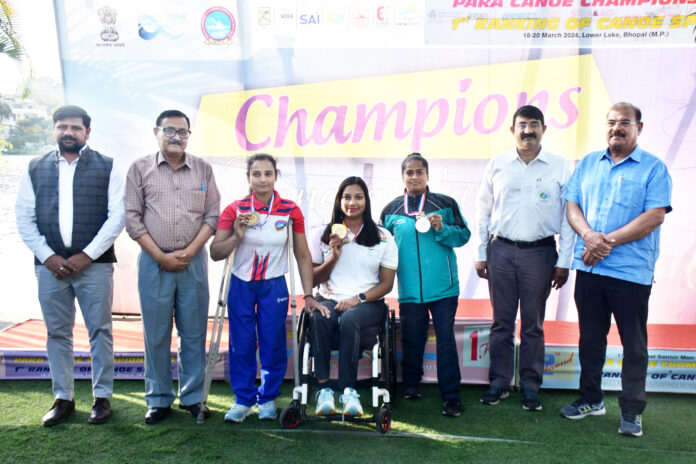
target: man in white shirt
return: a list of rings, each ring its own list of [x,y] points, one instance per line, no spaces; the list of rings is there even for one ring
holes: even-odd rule
[[[558,289],[564,285],[568,277],[574,234],[566,219],[564,194],[570,174],[566,159],[542,150],[541,141],[546,128],[543,113],[536,107],[527,104],[515,112],[510,130],[515,139],[516,149],[496,156],[489,161],[476,199],[477,217],[478,260],[475,265],[478,277],[487,279],[494,313],[494,321],[491,329],[489,350],[491,362],[489,371],[490,387],[480,396],[483,404],[494,405],[508,396],[514,369],[514,331],[518,305],[521,313],[520,385],[524,410],[541,411],[542,405],[537,393],[543,379],[544,355],[544,340],[543,325],[546,301],[552,287]],[[556,250],[555,234],[560,234],[560,251]]]
[[[21,180],[15,208],[19,235],[35,255],[35,272],[38,280],[39,300],[48,334],[47,349],[55,402],[42,421],[46,427],[62,423],[75,409],[74,393],[73,338],[72,332],[75,315],[75,296],[79,303],[89,336],[94,402],[88,422],[95,425],[106,422],[111,416],[110,399],[113,393],[113,344],[111,310],[113,291],[113,264],[116,260],[113,244],[124,225],[124,182],[113,167],[113,160],[89,148],[86,143],[90,133],[91,117],[80,107],[69,105],[57,108],[53,115],[56,149],[31,161]]]

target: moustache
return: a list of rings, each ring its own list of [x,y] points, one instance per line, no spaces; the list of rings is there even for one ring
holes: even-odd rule
[[[536,139],[537,138],[536,134],[530,133],[524,133],[521,135],[521,139],[524,140],[530,138]]]
[[[66,136],[59,139],[60,142],[76,142],[76,139],[72,137]]]
[[[612,138],[613,137],[624,137],[624,139],[626,135],[625,132],[621,131],[615,131],[610,134]]]
[[[169,145],[177,145],[181,146],[182,144],[181,142],[173,140],[171,140],[170,142],[169,140]]]

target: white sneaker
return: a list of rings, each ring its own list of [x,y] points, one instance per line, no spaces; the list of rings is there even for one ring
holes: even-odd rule
[[[335,414],[336,411],[334,399],[334,393],[332,389],[328,388],[324,388],[317,393],[316,415],[324,415]]]
[[[340,401],[343,405],[343,414],[356,417],[359,417],[363,415],[363,410],[361,404],[359,400],[359,396],[356,391],[352,388],[346,387],[343,394],[340,398]]]
[[[272,420],[277,418],[277,410],[276,405],[274,400],[272,400],[258,406],[259,420]]]
[[[240,423],[244,421],[246,417],[250,415],[252,411],[251,407],[239,404],[235,404],[232,408],[229,409],[225,415],[224,420],[234,422]]]

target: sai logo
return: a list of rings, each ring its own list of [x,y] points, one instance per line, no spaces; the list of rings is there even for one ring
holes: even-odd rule
[[[231,43],[234,34],[236,30],[236,22],[234,16],[227,9],[220,7],[212,7],[203,14],[201,21],[201,29],[203,34],[206,39],[205,44],[222,44]]]
[[[319,13],[315,13],[311,14],[304,14],[300,15],[300,25],[319,25],[320,23],[320,17]]]
[[[283,220],[279,220],[274,223],[276,231],[280,231],[283,230],[286,226],[287,225],[287,221]]]

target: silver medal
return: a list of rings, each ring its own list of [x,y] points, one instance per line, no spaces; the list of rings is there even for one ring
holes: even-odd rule
[[[428,218],[424,216],[421,216],[416,222],[415,226],[416,230],[420,233],[426,233],[430,230],[431,226],[430,222]]]

